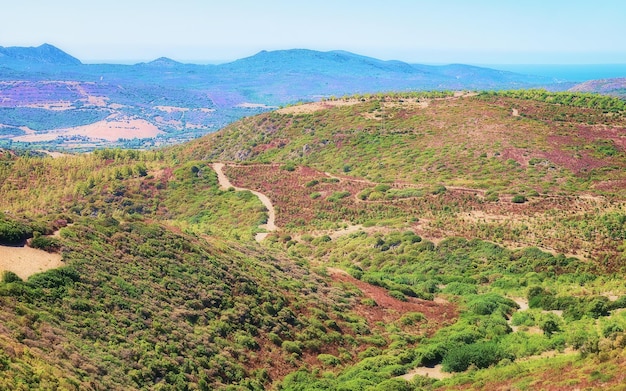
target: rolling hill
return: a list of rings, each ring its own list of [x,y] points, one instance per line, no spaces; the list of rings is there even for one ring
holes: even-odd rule
[[[622,100],[596,95],[525,90],[504,92],[363,94],[288,107],[246,118],[192,142],[153,151],[106,149],[87,154],[51,158],[7,151],[0,153],[0,241],[3,252],[24,246],[61,255],[64,265],[22,278],[9,269],[0,279],[0,389],[140,389],[413,390],[539,388],[565,391],[573,387],[619,389],[624,383],[626,312],[626,274],[625,108]],[[270,214],[253,191],[266,195],[276,216],[276,229],[257,242]],[[221,187],[213,163],[219,163],[233,187]]]
[[[569,89],[570,91],[577,92],[582,92],[597,93],[621,97],[626,97],[626,78],[615,78],[611,79],[605,79],[588,81],[577,85]]]

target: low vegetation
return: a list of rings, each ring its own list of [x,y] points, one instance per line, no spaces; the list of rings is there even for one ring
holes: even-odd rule
[[[619,103],[584,95],[530,91],[474,94],[384,94],[345,98],[346,103],[299,114],[268,113],[246,118],[213,135],[185,145],[155,151],[97,150],[92,154],[57,158],[0,150],[0,246],[28,246],[62,254],[64,266],[24,278],[5,270],[0,281],[0,389],[111,389],[350,390],[531,389],[618,388],[624,381],[626,313],[626,207],[623,188],[626,157],[621,135],[625,123]],[[211,162],[225,162],[224,171],[234,186],[264,193],[273,203],[278,228],[258,244],[253,238],[267,219],[267,209],[251,191],[220,190]],[[418,375],[425,366],[453,376],[440,379]]]

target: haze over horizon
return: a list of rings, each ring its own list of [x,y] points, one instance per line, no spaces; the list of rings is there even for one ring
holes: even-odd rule
[[[85,2],[77,0],[61,0],[51,3],[27,0],[20,2],[12,2],[3,6],[3,22],[0,26],[0,46],[37,46],[48,42],[87,63],[133,63],[152,60],[164,56],[181,62],[210,63],[226,62],[253,55],[262,50],[302,48],[324,51],[344,50],[385,60],[399,60],[412,63],[527,64],[626,64],[626,24],[622,23],[626,15],[626,3],[616,0],[596,2],[555,0],[550,2],[532,0],[521,3],[481,0],[471,2],[448,0],[437,2],[394,0],[385,3],[369,0],[358,2],[321,0],[315,3],[298,3],[280,0],[265,2],[242,0],[228,2],[209,2],[198,0],[188,0],[174,4],[165,0],[124,2],[120,0]]]

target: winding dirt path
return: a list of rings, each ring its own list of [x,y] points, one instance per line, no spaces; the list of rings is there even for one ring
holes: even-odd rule
[[[264,194],[253,190],[234,186],[226,176],[223,171],[225,164],[223,163],[213,163],[212,167],[218,175],[218,182],[222,190],[226,190],[232,187],[237,191],[249,191],[256,196],[257,196],[262,203],[268,210],[268,218],[267,223],[259,226],[259,227],[268,231],[275,231],[279,228],[275,224],[276,212],[271,200]],[[268,233],[257,233],[255,236],[255,241],[260,242],[267,237]]]

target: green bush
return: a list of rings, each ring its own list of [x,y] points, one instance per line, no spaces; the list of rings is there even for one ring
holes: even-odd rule
[[[561,330],[559,322],[559,318],[554,314],[548,313],[541,322],[539,326],[544,333],[548,337],[557,332]]]
[[[280,168],[287,171],[291,172],[295,171],[296,168],[294,164],[292,163],[287,163],[283,165]]]
[[[403,315],[399,320],[399,322],[403,325],[408,326],[416,324],[425,320],[426,319],[424,315],[422,313],[418,312],[408,312]]]
[[[401,379],[396,378],[392,379],[387,379],[373,387],[368,388],[368,390],[377,391],[410,391],[414,389],[412,385],[408,381]]]
[[[535,325],[536,323],[534,317],[531,312],[525,311],[521,311],[523,312],[515,312],[512,316],[511,320],[511,324],[515,326],[526,326],[530,327]]]
[[[336,366],[340,364],[341,360],[335,356],[330,354],[319,354],[317,357],[318,360],[324,364],[330,366]]]
[[[388,191],[388,190],[392,187],[386,184],[379,184],[374,187],[374,191],[377,192],[384,193]]]
[[[331,194],[327,199],[327,201],[334,202],[336,202],[344,198],[346,198],[350,196],[350,192],[346,191],[339,191]]]
[[[6,270],[2,274],[2,282],[7,283],[17,282],[21,282],[22,280],[18,275],[11,271]]]
[[[444,293],[461,296],[464,296],[473,294],[477,294],[477,287],[474,285],[458,282],[451,282],[441,291]]]
[[[522,195],[514,195],[511,201],[514,203],[525,203],[527,200],[528,199],[524,196]]]
[[[499,345],[494,342],[488,342],[480,342],[468,345],[463,345],[455,347],[448,351],[442,362],[443,370],[449,372],[461,372],[466,370],[471,364],[479,368],[485,368],[497,363],[504,358],[512,360],[514,357],[503,350]]]
[[[361,300],[361,304],[366,306],[373,307],[377,306],[377,304],[374,299],[370,298],[365,298]]]
[[[0,220],[0,244],[13,245],[19,244],[23,242],[28,238],[32,236],[33,232],[32,228],[22,223],[6,220]]]
[[[30,247],[47,251],[52,252],[57,251],[61,248],[61,244],[56,238],[47,236],[35,236],[30,242]]]
[[[438,185],[432,188],[434,189],[431,190],[431,194],[436,195],[445,193],[447,190],[445,186],[441,185]]]
[[[305,185],[305,187],[312,187],[320,183],[319,182],[318,180],[312,180],[308,182]]]
[[[294,353],[298,355],[302,355],[302,351],[298,343],[293,341],[283,341],[281,346],[283,350],[284,350],[289,353]]]
[[[268,334],[268,338],[270,341],[271,342],[277,346],[282,346],[283,341],[282,340],[276,333],[271,332]]]
[[[369,194],[368,199],[370,201],[379,201],[383,199],[384,198],[384,194],[380,192],[374,191]]]
[[[397,290],[392,290],[388,292],[389,296],[390,296],[398,300],[405,301],[407,301],[405,294]]]

